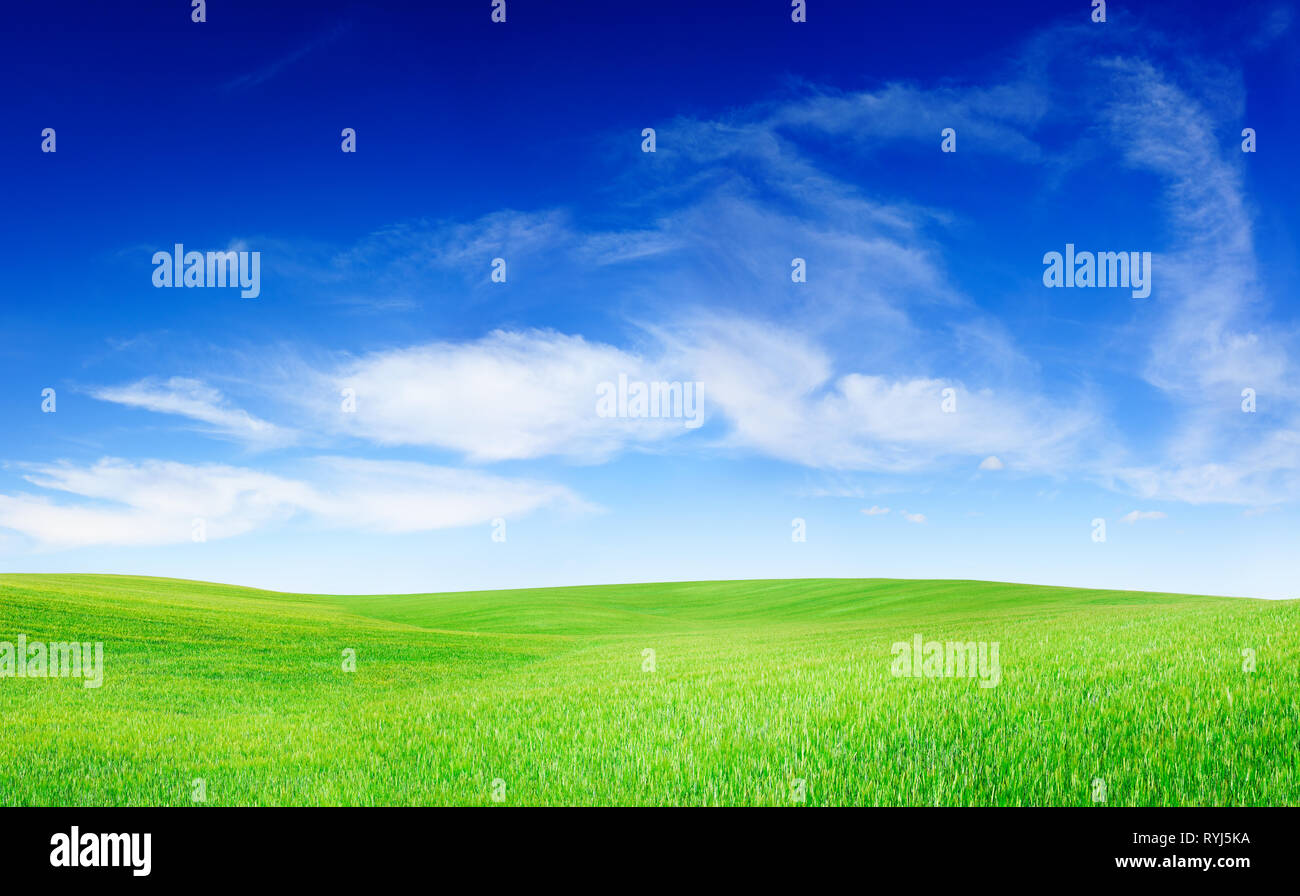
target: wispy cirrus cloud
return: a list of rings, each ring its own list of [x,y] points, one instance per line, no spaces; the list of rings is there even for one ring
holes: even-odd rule
[[[896,472],[933,469],[949,458],[997,454],[1026,469],[1053,470],[1065,468],[1075,456],[1078,439],[1096,425],[1096,416],[1083,398],[1072,404],[1048,403],[1030,393],[967,386],[959,381],[922,373],[898,375],[883,371],[838,369],[830,353],[812,340],[759,320],[703,314],[674,334],[662,334],[670,348],[707,388],[712,408],[732,425],[722,443],[811,467]]]
[[[348,27],[343,24],[339,24],[309,39],[285,55],[259,68],[232,79],[223,85],[225,91],[236,91],[254,87],[272,79],[286,69],[292,66],[313,52],[333,43],[347,33]]]
[[[388,533],[420,532],[485,523],[495,518],[516,518],[547,506],[576,512],[595,509],[562,485],[410,462],[364,460],[321,456],[300,465],[301,475],[288,476],[221,464],[192,464],[154,460],[133,462],[109,457],[87,466],[65,463],[24,465],[26,482],[51,494],[0,494],[0,528],[28,538],[41,548],[58,549],[99,545],[161,545],[191,541],[196,520],[201,520],[206,539],[230,538],[298,517],[329,527]]]
[[[1295,323],[1277,320],[1260,277],[1251,211],[1245,196],[1239,138],[1240,103],[1215,108],[1144,59],[1109,59],[1098,66],[1113,76],[1119,88],[1103,113],[1129,166],[1154,173],[1163,180],[1167,214],[1177,239],[1170,251],[1157,255],[1161,302],[1144,314],[1149,348],[1142,375],[1176,403],[1163,456],[1150,463],[1123,463],[1106,470],[1104,478],[1145,498],[1261,506],[1300,498],[1300,416],[1291,409],[1297,396],[1295,358],[1297,343]]]
[[[293,431],[259,418],[240,408],[232,407],[221,392],[197,379],[176,376],[163,380],[150,377],[127,385],[98,387],[89,392],[96,399],[159,413],[184,417],[206,425],[206,432],[260,446],[282,445],[293,441],[296,435]]]
[[[1163,512],[1159,511],[1145,511],[1133,510],[1121,517],[1121,522],[1131,525],[1142,520],[1155,520],[1164,519],[1168,516]]]

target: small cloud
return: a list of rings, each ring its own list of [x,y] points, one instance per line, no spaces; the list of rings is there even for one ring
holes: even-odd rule
[[[986,470],[995,471],[1004,469],[1004,464],[996,455],[991,455],[982,461],[979,465],[979,470]]]
[[[160,413],[186,417],[207,425],[209,433],[261,445],[284,444],[294,441],[294,433],[252,415],[242,409],[230,406],[221,392],[198,380],[184,377],[173,377],[165,381],[148,378],[125,386],[97,388],[90,393],[96,399]]]
[[[883,515],[890,513],[890,508],[873,505],[871,508],[864,508],[861,512],[869,516]]]
[[[1148,519],[1162,519],[1166,518],[1166,514],[1159,511],[1142,511],[1134,510],[1120,518],[1123,523],[1133,524],[1139,520]]]
[[[1243,511],[1242,515],[1246,517],[1254,517],[1277,511],[1279,508],[1272,506],[1261,506],[1259,507],[1254,507]]]
[[[240,76],[224,84],[226,90],[231,91],[255,86],[271,79],[317,49],[333,43],[347,31],[347,27],[340,24],[321,34],[282,57],[260,69]]]
[[[926,522],[926,515],[918,513],[914,514],[906,511],[899,511],[908,522],[921,524]]]

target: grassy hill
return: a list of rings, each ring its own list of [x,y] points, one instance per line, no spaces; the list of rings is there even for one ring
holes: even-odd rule
[[[194,779],[203,778],[208,804],[492,804],[494,779],[504,782],[504,804],[792,804],[801,778],[807,804],[1093,804],[1094,779],[1102,779],[1108,804],[1300,804],[1300,603],[955,581],[823,580],[676,583],[423,595],[313,596],[166,579],[107,576],[0,575],[0,641],[103,641],[104,686],[86,689],[79,679],[0,679],[0,804],[191,804]],[[1001,677],[997,687],[980,687],[977,679],[895,677],[891,644],[923,639],[999,642]],[[344,649],[356,651],[356,672],[343,671]],[[1242,671],[1246,648],[1256,651],[1257,669]]]

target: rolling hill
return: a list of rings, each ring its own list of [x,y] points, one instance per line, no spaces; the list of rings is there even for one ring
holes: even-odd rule
[[[349,596],[290,594],[179,580],[113,576],[0,574],[0,642],[103,642],[103,685],[92,689],[76,678],[0,678],[0,804],[110,805],[363,804],[1185,805],[1300,804],[1300,603],[960,581],[818,580],[667,583],[444,594]],[[997,645],[998,681],[969,675],[901,676],[895,645],[930,642]]]

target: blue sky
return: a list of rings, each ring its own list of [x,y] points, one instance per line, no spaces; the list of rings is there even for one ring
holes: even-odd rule
[[[1,40],[9,84],[0,140],[7,199],[0,405],[0,569],[169,575],[305,591],[418,591],[681,579],[810,576],[952,577],[1279,597],[1300,593],[1295,553],[1300,475],[1300,352],[1296,324],[1298,28],[1293,4],[1110,4],[1105,24],[1091,22],[1088,2],[870,5],[813,1],[798,25],[784,1],[692,5],[510,2],[502,25],[486,0],[447,8],[328,4],[276,14],[249,3],[212,3],[202,24],[179,2],[137,9],[19,10]],[[181,242],[188,250],[260,253],[260,296],[225,288],[154,288],[152,256]],[[1151,290],[1044,287],[1044,253],[1151,252]],[[597,388],[622,376],[633,382],[698,383],[703,424],[598,414]],[[356,129],[356,153],[341,152],[342,129]],[[1241,152],[1245,127],[1256,130],[1257,152]],[[955,130],[957,152],[941,151],[942,129]],[[42,129],[56,130],[56,152],[42,152]],[[655,153],[643,152],[643,128],[655,128]],[[806,282],[791,281],[794,258],[805,260]]]

